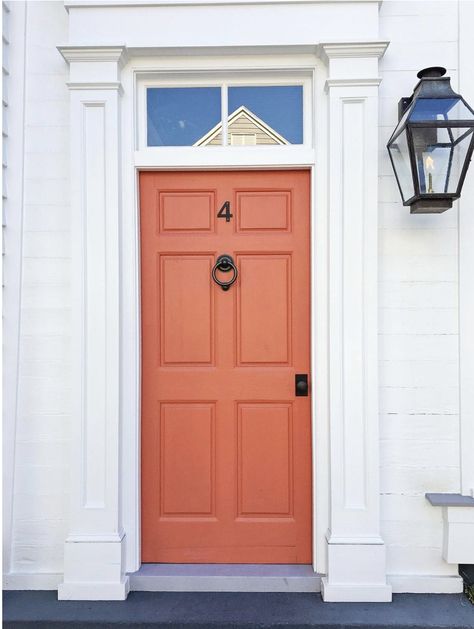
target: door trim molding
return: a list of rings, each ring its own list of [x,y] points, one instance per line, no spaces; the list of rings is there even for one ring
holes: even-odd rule
[[[122,416],[127,419],[122,424],[122,441],[132,446],[122,453],[122,479],[123,495],[122,522],[127,533],[126,566],[128,572],[134,572],[140,569],[140,371],[140,267],[138,173],[142,170],[239,170],[292,169],[299,168],[311,170],[311,214],[312,234],[310,252],[312,269],[311,304],[316,298],[320,304],[326,301],[327,260],[324,253],[326,249],[326,215],[325,146],[322,142],[315,149],[305,146],[279,147],[254,151],[253,147],[240,149],[214,147],[208,151],[196,151],[194,147],[136,150],[138,128],[122,126],[122,142],[126,158],[123,169],[123,192],[124,204],[134,208],[134,212],[124,213],[122,221],[122,279],[127,300],[122,303]],[[326,573],[326,543],[325,534],[328,528],[327,452],[328,448],[327,409],[327,395],[325,379],[321,377],[313,382],[312,408],[313,512],[313,564],[315,572]],[[327,78],[327,68],[322,60],[313,55],[309,66],[308,55],[292,54],[292,46],[282,46],[279,54],[274,54],[269,66],[273,74],[281,71],[310,72],[312,89],[311,108],[313,134],[324,137],[327,127],[325,82]],[[156,58],[136,58],[131,54],[131,63],[124,68],[121,78],[123,89],[122,106],[127,119],[136,121],[139,104],[136,97],[137,85],[145,70],[157,77]],[[225,57],[214,58],[207,68],[199,58],[188,61],[188,72],[196,72],[201,76],[207,71],[210,75],[236,69]],[[317,364],[318,371],[324,369],[328,360],[326,344],[322,344],[316,351],[312,340],[311,357],[312,374]],[[321,339],[327,336],[327,320],[324,312],[318,313],[317,321],[312,307],[311,339],[316,332]],[[242,57],[241,72],[251,72],[262,65],[259,55]],[[161,58],[161,69],[165,74],[182,67],[182,59],[167,59],[165,69]],[[317,173],[315,167],[316,161],[322,165]],[[317,415],[321,420],[317,427],[314,419]],[[316,494],[321,499],[316,510]],[[318,255],[317,267],[314,261],[314,255]]]
[[[315,571],[329,575],[323,582],[325,600],[391,600],[385,572],[385,548],[380,536],[378,464],[377,335],[377,160],[378,57],[384,53],[386,42],[339,43],[317,46],[318,54],[294,54],[298,47],[280,46],[262,61],[271,70],[312,67],[315,150],[310,158],[307,147],[282,163],[284,153],[240,150],[227,159],[225,168],[311,167],[312,177],[312,287],[312,371],[314,380],[312,401],[313,453],[313,538]],[[76,284],[74,307],[77,339],[74,358],[76,369],[70,537],[67,547],[63,595],[72,598],[90,598],[92,589],[82,587],[94,562],[99,562],[102,571],[93,570],[94,597],[124,598],[129,585],[123,571],[134,572],[140,567],[140,309],[138,171],[144,167],[143,154],[136,155],[136,73],[183,66],[183,57],[150,57],[129,56],[130,62],[122,68],[119,60],[111,59],[108,48],[87,46],[83,61],[79,50],[63,49],[70,66],[70,81],[88,86],[71,90],[71,186],[77,235],[73,266]],[[88,332],[106,313],[111,313],[113,326],[108,331],[113,371],[92,370],[90,375],[110,378],[111,387],[94,397],[89,408],[82,385],[84,361],[89,350],[100,352],[100,347],[89,345]],[[106,460],[104,494],[88,493],[84,465],[98,466],[98,459]],[[211,168],[208,151],[197,152],[194,160],[176,154],[172,163],[173,169]],[[236,68],[236,57],[229,60],[218,49],[207,58],[207,71],[223,71]],[[107,289],[98,305],[83,298],[104,275]],[[95,145],[104,161],[100,173],[87,167],[87,156]],[[93,417],[108,430],[105,442],[97,428],[84,439],[84,422]],[[263,63],[255,53],[238,59],[240,70],[244,72]],[[85,214],[96,209],[100,236],[86,229]],[[200,57],[185,57],[189,72],[206,70]],[[164,167],[156,151],[147,157],[146,169]],[[83,274],[86,258],[95,260],[97,274]],[[120,86],[115,90],[103,90],[103,83],[112,81]],[[78,115],[78,108],[86,107],[88,116]],[[103,151],[105,139],[114,149]],[[111,413],[103,415],[104,404]]]

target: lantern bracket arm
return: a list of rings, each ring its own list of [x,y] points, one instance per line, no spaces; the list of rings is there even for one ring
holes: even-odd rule
[[[398,120],[400,121],[403,116],[410,106],[413,100],[413,95],[412,95],[408,97],[403,97],[399,100],[398,105]]]

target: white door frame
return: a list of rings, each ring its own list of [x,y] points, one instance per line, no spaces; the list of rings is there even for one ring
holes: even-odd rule
[[[377,345],[377,265],[378,59],[386,50],[387,42],[369,42],[324,44],[315,47],[283,46],[251,53],[244,47],[227,58],[221,51],[195,58],[184,48],[181,55],[161,57],[159,48],[144,54],[121,46],[64,46],[59,49],[70,66],[71,112],[71,189],[76,241],[74,250],[75,404],[72,462],[72,502],[70,532],[66,541],[64,582],[59,587],[59,598],[125,598],[129,588],[126,573],[139,568],[140,492],[140,295],[137,172],[143,169],[183,169],[307,167],[312,169],[312,272],[313,474],[313,529],[315,570],[328,576],[322,580],[324,600],[390,600],[391,590],[385,579],[385,548],[379,532]],[[247,70],[255,69],[312,71],[313,78],[313,134],[315,147],[239,148],[137,150],[137,77],[140,72]]]
[[[124,383],[133,383],[131,387],[124,388],[124,404],[132,403],[134,422],[123,422],[123,442],[133,444],[129,452],[124,455],[128,460],[123,469],[123,484],[128,486],[129,501],[124,503],[123,520],[127,536],[127,571],[131,572],[140,569],[140,536],[135,514],[140,512],[139,470],[140,466],[139,450],[140,418],[140,392],[134,375],[139,371],[139,347],[140,331],[139,310],[140,288],[139,265],[139,236],[138,229],[139,203],[137,187],[139,170],[180,170],[199,169],[204,170],[286,168],[306,168],[311,171],[312,189],[315,175],[315,152],[312,147],[312,138],[308,138],[307,146],[281,147],[264,150],[241,147],[236,152],[233,147],[214,147],[200,151],[195,148],[160,149],[156,150],[144,148],[134,151],[134,164],[131,169],[129,163],[125,166],[129,180],[126,192],[130,205],[135,207],[134,216],[125,216],[122,232],[125,236],[122,246],[124,252],[129,252],[128,263],[123,265],[125,271],[124,280],[133,284],[133,298],[130,302],[129,317],[122,322],[128,328],[123,334],[129,339],[133,338],[132,354],[123,361]],[[270,75],[273,84],[278,73],[291,69],[295,73],[303,71],[309,78],[305,85],[305,89],[312,89],[316,72],[314,56],[297,65],[290,55],[285,66],[281,66],[281,59],[276,58],[271,70],[267,68],[267,81]],[[150,70],[150,60],[136,60],[124,71],[123,85],[135,86],[135,93],[140,78],[148,75],[157,76],[156,70]],[[207,68],[201,59],[191,70],[196,74],[207,74],[212,79],[215,71],[232,73],[225,60],[211,59]],[[186,61],[186,74],[190,74],[189,60],[181,59],[171,62],[174,66],[173,76],[179,75],[180,62]],[[256,74],[256,64],[247,62],[248,68],[243,65],[239,68],[240,73]],[[314,96],[310,94],[306,108],[314,120]],[[320,81],[324,81],[324,66],[320,62],[321,74]],[[327,513],[323,524],[323,530],[327,530]],[[133,118],[141,125],[140,113]],[[317,515],[321,519],[324,509]],[[168,69],[162,73],[166,78]],[[314,199],[311,210],[313,216]],[[324,555],[315,551],[314,555]],[[311,59],[313,65],[307,65]],[[132,324],[128,327],[127,320]],[[133,277],[128,278],[129,272]]]

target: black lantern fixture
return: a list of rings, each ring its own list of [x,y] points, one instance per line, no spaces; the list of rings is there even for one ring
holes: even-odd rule
[[[409,205],[411,213],[440,213],[452,207],[452,200],[459,198],[474,146],[474,111],[463,98],[452,90],[449,77],[445,77],[446,69],[441,67],[431,67],[420,71],[417,75],[420,80],[416,86],[411,97],[401,99],[399,103],[399,122],[387,145],[390,157],[404,205]]]

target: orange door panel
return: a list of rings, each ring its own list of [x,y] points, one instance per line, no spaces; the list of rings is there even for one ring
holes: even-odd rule
[[[308,171],[242,172],[142,173],[140,177],[142,294],[142,561],[147,562],[196,563],[311,563],[311,450],[310,397],[295,397],[295,373],[309,373],[310,365],[310,181]],[[226,292],[213,281],[211,273],[219,254],[231,255],[239,273],[236,281]],[[218,279],[227,281],[233,273],[217,272]],[[226,201],[230,201],[230,209],[217,214]]]

